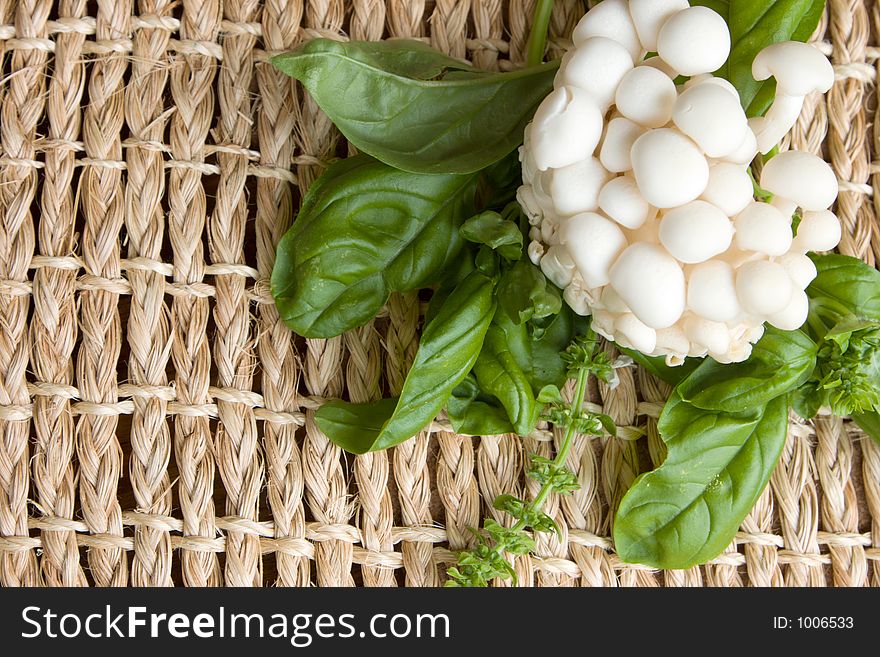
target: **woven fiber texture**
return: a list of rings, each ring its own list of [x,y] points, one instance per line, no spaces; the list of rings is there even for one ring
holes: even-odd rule
[[[0,0],[0,583],[11,586],[440,585],[454,551],[470,544],[468,527],[480,524],[498,493],[535,494],[522,475],[526,453],[553,454],[555,436],[473,438],[454,435],[442,422],[391,451],[353,458],[340,452],[317,428],[312,414],[322,399],[343,395],[360,402],[398,391],[417,346],[421,304],[415,296],[394,296],[376,322],[334,340],[306,340],[293,336],[280,321],[267,289],[276,244],[291,223],[303,192],[331,159],[349,151],[331,124],[297,85],[271,67],[266,58],[314,37],[372,39],[413,36],[486,69],[521,66],[534,0],[55,0]],[[769,486],[728,551],[704,567],[662,573],[620,562],[608,538],[613,510],[635,475],[656,465],[661,453],[656,419],[669,390],[641,370],[627,368],[617,389],[596,388],[593,399],[630,435],[644,431],[647,441],[578,438],[569,463],[582,485],[575,494],[547,505],[562,534],[539,536],[536,555],[515,563],[521,586],[658,586],[880,586],[880,449],[848,422],[824,417],[806,425],[793,418],[785,451]],[[816,41],[834,62],[838,81],[826,98],[812,98],[792,136],[797,147],[824,155],[840,178],[841,251],[874,263],[880,255],[880,167],[873,162],[880,135],[875,119],[880,8],[874,0],[831,0]],[[560,56],[585,3],[557,0],[552,20],[551,56]]]

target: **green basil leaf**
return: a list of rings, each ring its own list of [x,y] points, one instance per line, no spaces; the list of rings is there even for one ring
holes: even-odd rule
[[[468,173],[480,170],[504,157],[520,144],[525,126],[544,97],[551,91],[558,61],[509,73],[487,73],[440,54],[419,42],[398,40],[383,42],[340,42],[316,38],[291,52],[272,58],[272,63],[283,72],[299,80],[347,139],[359,149],[396,168],[421,173]]]
[[[857,258],[835,254],[811,255],[819,273],[806,290],[810,301],[810,316],[808,320],[808,327],[814,339],[819,340],[823,339],[829,330],[841,321],[855,317],[869,320],[880,321],[880,272]]]
[[[481,391],[475,377],[469,374],[453,391],[446,405],[447,415],[455,432],[470,435],[478,435],[482,436],[515,433],[506,411],[497,399]]]
[[[814,382],[808,381],[794,392],[792,396],[792,406],[794,411],[803,419],[808,420],[816,416],[822,406],[828,404],[828,397],[827,392],[819,389]]]
[[[506,219],[499,213],[492,211],[486,211],[465,221],[460,230],[462,237],[471,242],[488,246],[508,261],[519,260],[522,254],[523,236],[519,229],[518,225]]]
[[[396,403],[353,404],[342,401],[327,402],[316,412],[316,420],[319,427],[332,441],[346,450],[358,454],[385,449],[405,441],[429,424],[446,403],[452,391],[465,377],[474,365],[495,310],[493,281],[475,271],[455,289],[423,332],[415,359]]]
[[[622,353],[630,357],[637,363],[643,367],[650,373],[659,379],[669,384],[674,386],[691,374],[701,363],[702,359],[692,358],[687,358],[682,365],[675,367],[671,367],[667,365],[663,356],[647,356],[637,351],[616,345],[617,349]]]
[[[575,314],[567,305],[563,305],[558,315],[529,322],[527,326],[530,332],[530,353],[529,364],[525,369],[536,394],[546,387],[552,385],[561,388],[568,378],[568,365],[562,357],[564,352],[576,335],[585,335],[588,330],[588,324],[586,319]]]
[[[519,260],[505,272],[499,283],[498,292],[499,305],[513,322],[520,323],[536,318],[548,317],[560,313],[563,304],[559,290],[544,276],[540,269],[524,258]]]
[[[812,36],[824,12],[825,0],[698,0],[690,4],[706,6],[720,14],[727,22],[731,37],[731,53],[728,61],[716,74],[731,81],[739,92],[742,104],[749,116],[757,116],[766,112],[772,102],[775,91],[775,81],[757,82],[751,72],[753,62],[757,54],[767,46],[777,42],[793,40],[806,41]]]
[[[396,170],[365,155],[360,155],[332,165],[309,189],[298,217],[279,245],[271,281],[272,291],[280,314],[289,327],[304,337],[323,338],[332,337],[364,324],[376,315],[392,291],[411,291],[436,282],[459,257],[462,246],[459,230],[461,223],[472,214],[476,177],[445,174],[413,174]]]
[[[505,408],[515,432],[521,435],[527,435],[535,428],[541,408],[537,403],[529,380],[512,349],[520,351],[520,359],[528,346],[528,337],[525,325],[514,325],[508,321],[506,327],[501,326],[498,321],[493,321],[487,332],[482,350],[474,366],[474,373],[481,390],[497,398]]]
[[[768,326],[762,339],[755,345],[751,357],[744,362],[722,365],[708,358],[677,386],[677,391],[682,399],[701,409],[734,412],[747,411],[764,406],[768,402],[795,389],[807,380],[815,367],[817,348],[816,344],[802,331],[782,331]]]
[[[773,400],[766,407],[747,414],[734,414],[702,410],[674,396],[666,404],[659,423],[661,434],[668,447],[668,455],[662,465],[652,472],[641,475],[623,498],[616,516],[613,533],[616,550],[624,561],[665,569],[682,569],[711,560],[725,549],[764,489],[783,449],[787,431],[788,405],[784,396]]]
[[[876,411],[869,413],[864,413],[854,414],[853,418],[856,423],[867,435],[880,444],[880,412]]]

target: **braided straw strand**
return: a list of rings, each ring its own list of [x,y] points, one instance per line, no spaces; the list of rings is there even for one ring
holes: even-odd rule
[[[46,53],[34,50],[16,49],[12,52],[10,75],[0,109],[0,141],[4,153],[13,158],[32,160],[35,154],[34,144],[37,125],[44,110]],[[7,165],[0,172],[0,278],[7,281],[27,281],[27,268],[34,251],[34,227],[30,209],[37,191],[37,171],[27,166]],[[30,420],[26,418],[2,417],[0,421],[0,537],[27,537],[28,499],[30,485],[29,444]],[[30,298],[3,293],[0,305],[0,401],[3,406],[27,405],[29,401],[25,373],[28,362],[28,317]],[[36,556],[32,550],[0,553],[0,583],[13,586],[35,586],[41,581]],[[28,0],[0,10],[0,16],[8,15],[13,8],[16,31],[24,37],[40,38],[46,35],[50,3],[45,0]]]
[[[263,483],[263,471],[253,408],[248,404],[230,400],[218,400],[219,421],[215,441],[219,471],[226,489],[228,513],[250,520],[258,520],[259,496]],[[251,390],[254,369],[253,340],[250,323],[251,315],[243,277],[231,274],[219,274],[215,277],[216,295],[213,316],[217,328],[214,355],[220,385],[232,390],[247,392]],[[249,148],[252,130],[250,88],[253,72],[253,49],[256,43],[255,37],[249,33],[229,34],[222,43],[224,63],[218,76],[220,118],[215,130],[220,144]],[[220,172],[215,209],[209,223],[209,252],[214,263],[244,263],[244,244],[247,215],[245,189],[248,161],[245,155],[223,150],[216,155]],[[225,576],[227,584],[233,586],[262,586],[262,559],[258,536],[231,530],[227,536],[229,544],[226,554]],[[224,18],[234,22],[253,22],[258,18],[259,4],[256,0],[233,0],[224,3]]]
[[[33,285],[34,313],[31,328],[31,365],[38,381],[67,386],[73,383],[72,359],[77,332],[75,293],[76,270],[46,266],[35,271]],[[74,423],[69,399],[63,395],[37,396],[34,400],[34,426],[36,433],[34,480],[40,506],[46,516],[73,521],[76,501],[73,453],[75,448]],[[71,148],[47,150],[39,232],[40,254],[49,257],[72,256],[76,213],[73,196],[75,153]],[[82,116],[81,107],[84,78],[82,52],[85,36],[76,32],[57,35],[54,69],[49,85],[47,104],[50,138],[69,142],[79,138]],[[87,582],[81,563],[74,531],[45,531],[41,534],[44,550],[40,566],[47,586],[86,586]],[[61,17],[76,20],[86,14],[86,0],[67,0],[58,7]]]
[[[302,540],[306,531],[303,503],[303,463],[294,425],[265,420],[263,431],[268,485],[268,499],[276,527],[276,538]],[[263,371],[262,384],[266,407],[281,414],[299,411],[296,396],[300,375],[298,358],[291,333],[284,325],[274,304],[261,304],[259,308],[260,330],[258,349]],[[289,168],[293,160],[296,97],[292,80],[264,61],[256,66],[256,75],[262,101],[259,117],[258,129],[261,165]],[[257,181],[257,262],[260,278],[265,286],[275,263],[275,247],[292,222],[293,197],[290,182],[261,176]],[[302,18],[302,4],[296,1],[272,0],[262,8],[263,43],[272,51],[288,50],[295,45]],[[309,584],[310,563],[307,558],[279,551],[276,555],[277,584],[281,586],[305,586]]]
[[[864,89],[860,79],[845,77],[838,80],[827,95],[830,125],[828,145],[830,162],[839,179],[853,185],[865,185],[868,181],[870,159],[866,137],[866,121],[864,105]],[[840,66],[864,64],[870,30],[864,0],[829,0],[828,5],[830,16],[829,31],[833,48],[831,58],[833,64]],[[837,213],[843,226],[843,235],[839,248],[841,253],[861,258],[873,266],[874,261],[871,249],[871,227],[870,207],[861,191],[842,190],[837,200]]]
[[[306,417],[306,434],[303,449],[306,495],[312,515],[321,522],[331,524],[347,522],[351,514],[348,486],[343,469],[342,452],[318,429],[311,410]],[[332,397],[338,396],[342,389],[342,372],[343,350],[342,337],[326,340],[307,340],[304,373],[305,386],[311,394]],[[305,96],[297,122],[299,128],[297,132],[298,143],[303,153],[321,159],[334,151],[338,137],[335,128],[310,97]],[[354,581],[351,574],[352,552],[351,544],[340,541],[327,541],[315,546],[316,573],[318,586],[354,586]],[[345,14],[344,3],[339,0],[317,0],[306,5],[306,25],[332,34],[341,32]],[[300,189],[307,189],[319,172],[318,166],[299,166],[297,172]]]
[[[430,432],[421,432],[412,439],[393,448],[393,473],[398,492],[397,498],[403,523],[412,526],[432,526],[431,501],[431,482],[428,459]],[[414,359],[418,345],[418,299],[416,294],[402,294],[393,293],[388,302],[389,320],[384,342],[387,352],[385,371],[391,395],[398,395],[402,389],[406,374]],[[401,546],[406,586],[436,586],[438,575],[430,547],[420,542],[404,541]]]
[[[183,521],[183,534],[191,541],[181,552],[182,579],[187,586],[220,586],[222,579],[218,558],[214,552],[194,549],[202,541],[210,541],[217,535],[213,494],[216,465],[212,449],[212,434],[208,417],[183,415],[175,420],[174,449],[179,478],[177,487]],[[199,163],[205,160],[205,147],[214,109],[215,61],[203,54],[185,54],[172,63],[170,86],[176,112],[171,116],[170,137],[171,156],[176,160]],[[173,253],[173,280],[177,285],[194,286],[203,282],[205,274],[203,235],[206,223],[206,195],[201,172],[197,167],[174,167],[169,173],[169,235]],[[209,402],[211,357],[207,333],[210,308],[208,298],[175,296],[172,302],[172,356],[175,372],[175,386],[179,401],[194,406]],[[220,5],[218,0],[185,0],[179,33],[185,40],[216,40],[220,22]]]
[[[164,278],[159,272],[135,270],[128,273],[132,291],[127,333],[130,350],[129,369],[131,383],[155,386],[167,386],[166,370],[171,348],[169,314],[164,302]],[[167,402],[159,397],[135,397],[132,419],[130,473],[138,510],[169,515],[172,507],[170,479],[167,472],[171,449],[170,429],[166,421]],[[169,31],[162,28],[140,28],[134,34],[131,80],[126,89],[125,110],[131,137],[142,142],[162,141],[167,115],[162,100],[169,71],[166,59]],[[152,149],[133,147],[126,150],[128,176],[126,188],[126,226],[129,238],[128,257],[160,260],[165,228],[161,199],[164,195],[165,175],[162,154]],[[137,528],[131,574],[132,584],[136,586],[171,586],[171,544],[169,532],[158,528]],[[169,16],[172,6],[170,0],[141,0],[142,13],[159,16]]]
[[[84,519],[93,534],[121,537],[123,533],[117,488],[122,466],[122,452],[116,433],[118,422],[117,415],[87,415],[80,416],[77,429],[81,500]],[[118,308],[119,294],[106,290],[83,290],[80,295],[80,321],[82,340],[77,359],[77,381],[84,400],[96,403],[115,403],[118,399],[116,364],[120,354],[122,333]],[[87,165],[80,178],[80,193],[85,221],[82,244],[84,268],[87,274],[110,279],[120,279],[119,233],[124,220],[124,195],[121,169]],[[96,160],[121,160],[122,150],[120,135],[123,123],[124,85],[127,64],[125,56],[115,53],[94,59],[88,86],[89,102],[84,112],[83,138],[86,155]],[[94,546],[88,552],[89,569],[98,586],[124,586],[128,579],[128,565],[126,553],[117,547]],[[132,8],[130,0],[115,2],[103,0],[98,3],[96,37],[100,39],[128,38]]]

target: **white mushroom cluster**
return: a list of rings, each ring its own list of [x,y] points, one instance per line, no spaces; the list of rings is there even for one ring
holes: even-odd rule
[[[573,33],[574,48],[563,57],[553,91],[543,102],[526,130],[521,156],[524,183],[517,196],[531,223],[529,257],[564,293],[564,299],[579,315],[592,315],[594,330],[620,344],[677,365],[689,356],[710,356],[721,362],[745,361],[767,322],[785,331],[799,328],[807,318],[808,300],[804,290],[817,273],[806,252],[834,249],[842,236],[838,218],[829,210],[838,195],[837,177],[821,158],[795,150],[774,155],[763,167],[759,186],[773,195],[771,202],[756,201],[749,167],[758,152],[768,153],[797,121],[806,94],[829,91],[835,77],[830,63],[815,47],[788,41],[767,47],[754,59],[753,74],[757,80],[776,78],[777,96],[766,116],[747,120],[737,91],[729,82],[711,75],[727,60],[731,46],[728,28],[718,13],[682,0],[603,0],[580,21]],[[792,224],[795,215],[800,219],[795,238]]]

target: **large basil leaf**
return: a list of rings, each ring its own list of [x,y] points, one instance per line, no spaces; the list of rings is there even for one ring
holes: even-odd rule
[[[361,150],[396,168],[423,173],[468,173],[480,170],[504,157],[521,143],[524,129],[538,105],[551,90],[558,62],[546,64],[509,73],[487,73],[445,56],[416,41],[349,42],[315,39],[291,52],[271,58],[272,63],[283,72],[299,80],[349,141]]]
[[[716,73],[732,82],[739,92],[742,104],[749,116],[761,115],[770,107],[775,91],[775,81],[758,82],[752,76],[752,63],[759,52],[768,45],[787,40],[807,41],[816,29],[825,7],[825,0],[698,0],[690,4],[706,6],[720,14],[728,22],[731,38],[731,52],[728,62]]]
[[[708,358],[691,374],[678,385],[677,390],[682,399],[701,409],[731,412],[740,412],[762,407],[770,401],[793,390],[806,381],[815,367],[817,348],[816,344],[802,331],[782,331],[768,326],[762,339],[755,345],[751,357],[744,362],[722,365]]]
[[[668,455],[660,468],[639,477],[622,500],[615,519],[613,535],[617,552],[624,561],[643,564],[662,569],[682,569],[711,560],[726,548],[765,487],[780,455],[786,439],[788,401],[781,396],[764,407],[746,414],[734,414],[702,410],[674,396],[666,404],[659,423],[661,434],[668,447]]]
[[[806,290],[810,301],[810,316],[809,325],[816,339],[824,337],[826,331],[842,320],[853,316],[873,320],[880,321],[880,272],[857,258],[835,254],[811,255],[819,273]]]
[[[875,411],[868,413],[859,413],[854,415],[853,418],[856,423],[867,435],[880,444],[880,412]]]
[[[455,432],[470,435],[495,435],[516,433],[506,411],[497,398],[483,392],[480,388],[475,377],[471,374],[466,377],[453,391],[447,402],[446,408],[448,417]]]
[[[398,171],[364,154],[334,164],[309,189],[298,217],[279,245],[271,282],[273,295],[281,317],[296,332],[306,337],[328,338],[364,324],[376,315],[392,291],[411,291],[435,282],[458,257],[462,246],[459,227],[473,212],[476,175],[416,174]]]
[[[474,365],[495,310],[494,281],[475,271],[453,291],[423,332],[417,353],[399,398],[370,404],[354,404],[335,400],[322,405],[315,415],[318,426],[332,441],[350,452],[358,454],[385,449],[409,439],[428,424],[441,410],[455,387],[462,381]]]

